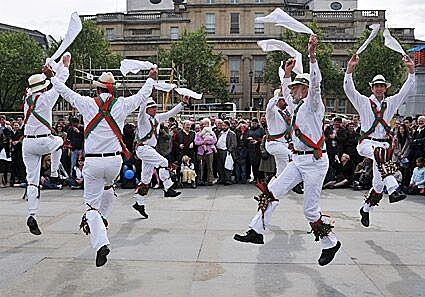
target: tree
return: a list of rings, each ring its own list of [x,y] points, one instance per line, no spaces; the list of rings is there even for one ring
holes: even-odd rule
[[[323,77],[322,84],[322,97],[332,96],[333,97],[343,95],[342,82],[343,84],[343,73],[337,66],[333,64],[331,59],[333,48],[331,44],[323,42],[323,35],[321,31],[314,22],[310,27],[318,36],[319,43],[316,49],[316,57]],[[309,72],[309,61],[307,49],[309,35],[297,33],[289,30],[286,30],[281,34],[280,39],[288,43],[303,55],[303,66],[304,72]],[[290,55],[280,52],[272,52],[267,55],[265,70],[265,81],[269,83],[274,87],[277,87],[281,84],[278,76],[278,67],[280,66],[280,62],[288,59]]]
[[[227,80],[221,69],[223,59],[222,54],[213,52],[213,46],[207,43],[206,34],[203,29],[193,32],[184,32],[180,40],[172,43],[170,50],[160,49],[159,54],[160,67],[170,67],[173,61],[180,69],[184,69],[184,77],[187,81],[187,87],[197,92],[201,92],[205,94],[209,94],[221,101],[228,101],[228,85]]]
[[[14,111],[18,110],[25,89],[28,85],[27,78],[33,74],[41,72],[41,65],[43,64],[45,57],[42,47],[38,44],[27,34],[19,32],[0,33],[0,63],[1,67],[0,74],[0,111]]]
[[[101,68],[105,69],[110,68],[118,68],[120,63],[120,55],[112,53],[110,43],[105,39],[104,30],[98,27],[94,21],[85,21],[81,32],[67,50],[72,54],[71,69],[70,77],[73,77],[75,69],[97,69]],[[51,47],[49,51],[52,55],[61,42]]]
[[[396,93],[400,88],[406,78],[407,72],[401,58],[402,58],[400,54],[388,48],[384,44],[384,38],[381,31],[372,42],[368,46],[366,50],[360,54],[360,60],[354,71],[353,76],[357,90],[362,94],[367,95],[371,93],[369,83],[375,75],[380,74],[384,75],[387,81],[391,82],[392,86],[388,90],[387,95]],[[370,35],[370,31],[366,29],[356,43],[355,49],[359,48],[368,37]],[[352,54],[356,51],[354,50]]]

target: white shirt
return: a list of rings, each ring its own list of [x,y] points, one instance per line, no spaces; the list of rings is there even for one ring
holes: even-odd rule
[[[304,102],[299,109],[296,118],[296,122],[302,133],[311,139],[315,144],[319,141],[323,133],[323,121],[325,112],[325,108],[321,96],[320,85],[322,78],[317,62],[315,63],[310,63],[310,82],[307,97],[303,99]],[[282,87],[283,89],[284,98],[288,98],[288,109],[293,117],[295,107],[288,85],[291,81],[291,78],[284,78]],[[307,146],[297,137],[293,130],[292,137],[295,150],[300,151],[312,151],[313,149]],[[325,143],[322,150],[326,149]]]
[[[44,93],[38,92],[33,94],[33,100],[35,100],[36,96],[40,95],[37,101],[35,111],[42,117],[52,125],[52,109],[55,105],[59,97],[59,93],[54,89],[56,88],[52,88]],[[52,132],[48,128],[37,119],[34,115],[30,114],[26,124],[24,128],[24,135],[38,135],[49,134]],[[58,73],[57,80],[64,82],[68,79],[69,73],[70,72],[62,71]],[[29,107],[25,99],[24,111],[24,115],[26,115]]]
[[[138,117],[138,122],[137,131],[138,139],[143,139],[150,132],[152,127],[151,122],[157,125],[156,130],[156,134],[160,133],[159,132],[160,126],[159,124],[166,121],[171,117],[175,116],[177,114],[183,109],[184,105],[183,103],[177,104],[174,108],[167,112],[163,113],[156,114],[154,118],[146,113],[146,106],[147,102],[145,100],[140,106]],[[150,138],[143,141],[143,144],[153,147],[157,146],[157,138],[153,133]]]
[[[288,127],[288,126],[284,119],[280,113],[280,108],[276,105],[279,101],[279,97],[277,96],[270,99],[266,107],[266,117],[269,135],[277,135],[285,133]],[[275,140],[277,141],[286,143],[287,142],[284,136],[277,139]],[[288,107],[287,109],[289,113],[290,112]]]
[[[229,130],[225,131],[221,131],[218,138],[216,145],[216,148],[222,150],[227,150],[227,148],[226,144],[227,136]]]
[[[375,119],[369,99],[369,98],[359,93],[355,88],[352,75],[346,73],[344,80],[344,91],[351,102],[360,115],[361,129],[364,132],[368,131],[371,127]],[[392,96],[384,98],[381,103],[373,94],[370,98],[377,106],[378,111],[380,111],[382,102],[388,102],[387,103],[387,108],[382,118],[390,125],[390,121],[400,106],[408,97],[411,92],[415,90],[415,74],[410,74],[409,72],[408,78],[398,93]],[[384,139],[386,136],[386,132],[382,124],[378,124],[374,131],[369,136],[373,138]]]
[[[109,153],[123,151],[116,136],[105,119],[102,119],[98,125],[89,135],[85,142],[84,148],[86,153]],[[143,101],[147,101],[147,99],[150,95],[155,82],[152,78],[148,78],[145,84],[135,95],[128,97],[119,97],[113,106],[111,112],[111,116],[113,117],[122,132],[126,117],[140,106]],[[55,77],[52,77],[52,83],[59,94],[82,114],[85,126],[98,114],[99,108],[92,97],[82,96],[68,88],[66,85]],[[102,93],[99,97],[99,99],[105,102],[112,94]]]

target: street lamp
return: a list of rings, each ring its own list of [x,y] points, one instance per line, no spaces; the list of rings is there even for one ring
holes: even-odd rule
[[[249,91],[250,99],[250,103],[251,111],[253,110],[254,106],[253,101],[252,90],[253,80],[253,76],[254,74],[252,70],[249,71],[250,83],[250,87]]]

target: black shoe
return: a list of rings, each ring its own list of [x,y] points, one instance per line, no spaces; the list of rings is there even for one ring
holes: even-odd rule
[[[224,184],[225,186],[229,185],[231,185],[234,184],[230,181],[225,181]]]
[[[259,234],[252,229],[251,229],[246,232],[246,235],[243,235],[235,234],[233,238],[234,238],[234,240],[242,242],[248,242],[256,244],[264,244],[263,238],[263,234]]]
[[[322,249],[322,252],[318,262],[320,266],[324,266],[328,264],[333,260],[335,255],[341,246],[341,243],[338,241],[335,247],[334,247],[327,249]]]
[[[174,190],[175,189],[169,188],[168,190],[164,192],[164,197],[176,197],[180,195],[182,193]]]
[[[389,201],[390,203],[394,203],[405,199],[406,197],[406,195],[405,195],[400,192],[396,190],[397,191],[395,191],[390,195],[389,196]]]
[[[133,206],[133,208],[139,212],[144,218],[148,218],[148,214],[145,211],[145,207],[144,205],[140,205],[136,202]]]
[[[27,225],[29,228],[29,230],[32,234],[37,235],[41,235],[41,232],[38,226],[37,222],[33,216],[29,216],[27,220]]]
[[[104,265],[107,261],[107,255],[110,253],[110,249],[106,246],[108,245],[104,245],[97,251],[96,260],[96,267],[100,267]]]
[[[369,219],[369,212],[364,212],[363,210],[363,206],[360,210],[361,218],[361,222],[364,227],[369,227],[370,222]]]
[[[298,194],[304,194],[304,191],[301,185],[302,184],[299,184],[295,186],[292,190],[294,192]]]

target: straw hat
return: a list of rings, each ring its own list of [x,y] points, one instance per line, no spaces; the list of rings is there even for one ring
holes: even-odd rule
[[[28,83],[32,93],[35,93],[44,89],[51,84],[49,80],[46,80],[46,76],[43,74],[34,74],[28,78]]]
[[[121,85],[119,83],[115,83],[115,79],[112,73],[110,72],[103,72],[99,78],[98,81],[93,81],[93,84],[98,87],[107,89],[107,86],[104,84],[114,84],[117,86]]]
[[[379,74],[380,75],[376,75],[371,82],[369,82],[370,87],[373,87],[373,85],[378,84],[385,84],[387,89],[388,88],[391,86],[391,83],[387,82],[384,76]]]
[[[149,97],[146,105],[146,109],[153,107],[156,107],[157,105],[156,103],[152,98],[151,96],[150,99]]]
[[[295,85],[299,84],[304,85],[308,87],[309,87],[310,79],[310,74],[306,73],[302,73],[304,74],[298,74],[292,82],[288,84],[289,89]]]

